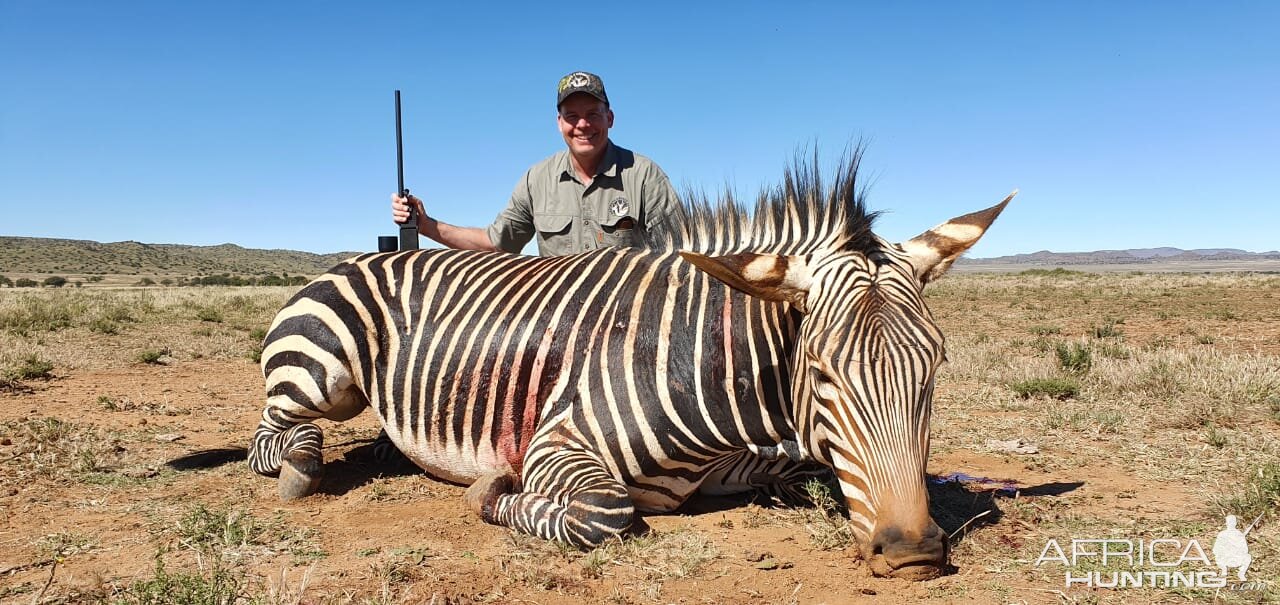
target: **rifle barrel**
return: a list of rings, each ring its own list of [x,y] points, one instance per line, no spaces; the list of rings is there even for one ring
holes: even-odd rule
[[[419,249],[418,229],[418,213],[415,205],[410,204],[409,215],[406,221],[399,225],[399,251]],[[396,147],[397,153],[397,173],[399,194],[407,198],[409,193],[408,189],[404,185],[403,154],[401,118],[400,90],[395,90]]]
[[[398,189],[401,194],[405,193],[403,170],[403,151],[402,140],[401,117],[401,105],[400,90],[395,90],[395,115],[396,137]]]

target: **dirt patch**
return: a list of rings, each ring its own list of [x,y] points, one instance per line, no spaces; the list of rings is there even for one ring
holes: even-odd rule
[[[160,312],[157,324],[111,336],[68,329],[8,339],[54,360],[53,378],[29,380],[0,394],[0,602],[111,602],[152,588],[179,591],[183,581],[232,584],[244,596],[275,603],[638,603],[1179,602],[1214,598],[1212,591],[1065,589],[1060,567],[1033,564],[1050,538],[1196,536],[1208,545],[1221,526],[1221,499],[1241,491],[1259,464],[1280,454],[1280,393],[1268,376],[1277,370],[1275,280],[1138,276],[1067,280],[967,276],[942,282],[929,302],[948,335],[949,364],[939,379],[930,467],[934,514],[953,538],[954,573],[922,584],[872,577],[850,545],[829,534],[839,528],[814,511],[764,506],[745,499],[702,499],[677,514],[645,517],[649,532],[583,554],[482,523],[461,505],[462,488],[434,480],[413,469],[375,465],[368,449],[378,425],[370,413],[343,424],[325,423],[327,474],[319,496],[281,504],[272,480],[254,476],[240,459],[196,470],[174,471],[164,463],[200,450],[246,447],[261,410],[261,380],[246,333],[260,320],[253,310],[219,324]],[[1068,400],[1018,397],[1007,385],[1025,375],[1068,375],[1053,357],[1056,342],[1088,344],[1093,364],[1075,375],[1082,393]],[[1257,563],[1250,576],[1273,581],[1280,562],[1272,516],[1249,535]],[[1035,454],[1007,453],[986,444],[997,439],[1021,439],[1036,446]],[[132,352],[148,343],[170,349],[163,363],[140,363]],[[1229,602],[1277,598],[1275,590],[1218,597]],[[1193,368],[1239,377],[1220,383]],[[1110,320],[1117,333],[1093,335]]]

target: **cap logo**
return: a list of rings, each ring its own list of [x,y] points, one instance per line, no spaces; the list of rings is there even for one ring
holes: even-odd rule
[[[577,92],[585,92],[608,104],[608,102],[603,83],[598,76],[588,72],[576,71],[561,78],[557,85],[557,106],[569,96]]]

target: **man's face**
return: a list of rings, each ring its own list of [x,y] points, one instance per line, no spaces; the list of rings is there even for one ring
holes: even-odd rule
[[[559,106],[558,121],[559,128],[570,151],[576,156],[593,156],[603,153],[608,140],[608,131],[613,126],[614,114],[605,103],[586,93],[574,93]]]

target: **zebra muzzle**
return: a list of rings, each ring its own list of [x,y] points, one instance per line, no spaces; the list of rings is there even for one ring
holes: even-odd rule
[[[905,531],[893,525],[877,529],[864,551],[864,557],[874,575],[919,581],[937,578],[947,571],[949,550],[945,532],[931,520],[922,531]]]

